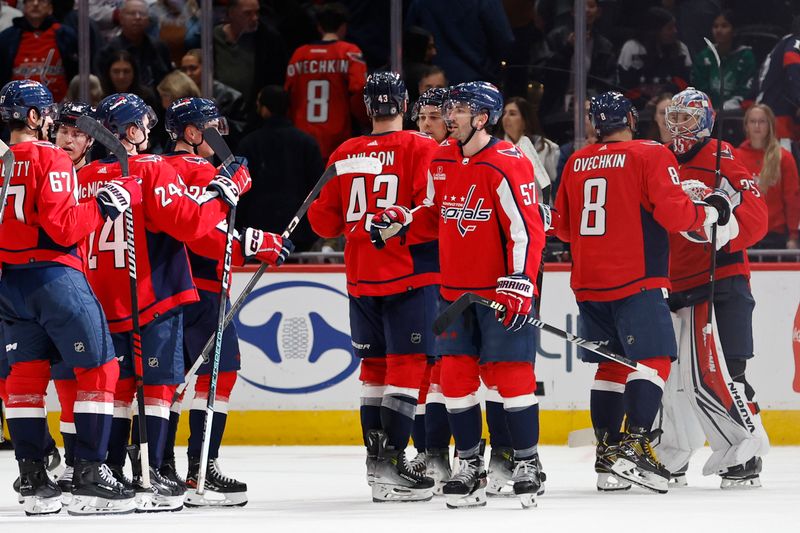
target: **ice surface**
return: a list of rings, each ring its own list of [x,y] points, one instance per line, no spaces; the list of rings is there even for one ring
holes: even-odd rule
[[[491,499],[484,509],[448,510],[440,497],[426,503],[372,503],[369,489],[365,483],[363,449],[355,447],[224,447],[221,462],[224,472],[248,483],[250,503],[244,508],[217,510],[185,510],[174,514],[132,515],[121,517],[70,517],[65,512],[51,517],[26,518],[11,488],[17,472],[12,452],[0,452],[0,532],[5,533],[13,531],[67,533],[93,531],[151,533],[170,530],[175,533],[214,532],[218,533],[271,532],[344,532],[465,533],[623,532],[628,533],[681,532],[744,532],[763,533],[800,531],[800,447],[774,447],[764,460],[763,489],[721,492],[718,477],[701,477],[700,469],[711,450],[701,450],[693,460],[688,475],[689,487],[662,496],[634,488],[625,493],[599,494],[594,487],[594,449],[544,446],[539,449],[548,479],[537,509],[522,510],[517,499]],[[184,451],[178,450],[178,470],[185,472]]]

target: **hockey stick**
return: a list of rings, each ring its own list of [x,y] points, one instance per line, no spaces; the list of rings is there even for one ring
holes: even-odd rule
[[[338,175],[357,173],[370,174],[380,174],[383,164],[375,157],[356,157],[339,161],[328,167],[308,195],[282,234],[282,238],[288,238],[294,230],[322,189],[331,179]],[[269,265],[265,263],[260,265],[258,269],[248,282],[243,290],[231,307],[225,318],[225,328],[229,324],[266,270]],[[205,345],[200,355],[186,374],[184,382],[178,388],[173,396],[172,404],[174,404],[187,387],[190,379],[207,359],[212,347],[213,335]]]
[[[706,326],[703,329],[705,347],[710,347],[713,340],[713,315],[715,284],[715,276],[717,248],[716,249],[718,223],[714,223],[712,227],[711,243],[711,254],[709,278],[709,294],[707,318]],[[717,125],[717,146],[715,166],[715,187],[719,186],[721,179],[721,168],[722,116],[720,116],[720,121]],[[723,84],[724,82],[720,56],[713,44],[709,39],[704,37],[705,42],[715,59],[720,79],[720,98],[723,94]]]
[[[1,225],[5,210],[5,206],[14,166],[15,159],[14,154],[8,145],[1,140],[0,141],[0,152],[2,152],[2,156],[0,156],[0,160],[2,160],[3,170],[3,183],[2,188],[0,191],[0,223]]]
[[[569,342],[576,344],[597,354],[637,371],[653,376],[657,375],[656,371],[650,367],[614,353],[597,343],[582,338],[548,324],[534,317],[527,317],[526,325],[531,325],[555,335]],[[433,321],[433,333],[438,336],[444,332],[450,324],[471,305],[476,303],[490,308],[502,313],[506,310],[503,305],[489,299],[473,293],[466,293],[461,296],[447,308]]]
[[[230,285],[232,253],[236,210],[235,205],[230,208],[227,219],[226,244],[224,254],[217,327],[214,339],[214,355],[209,386],[205,418],[202,437],[201,454],[196,492],[199,495],[203,495],[207,471],[207,464],[209,452],[215,400],[223,335],[225,327],[226,303]],[[230,176],[229,165],[234,162],[235,157],[217,129],[212,127],[204,130],[203,135],[204,139],[222,161],[221,167]]]
[[[141,332],[138,301],[134,222],[132,206],[124,211],[124,218],[126,234],[126,248],[130,283],[132,328],[131,335],[132,352],[136,385],[137,403],[137,408],[139,419],[138,429],[139,437],[139,456],[141,468],[142,484],[144,488],[150,488],[149,455],[145,405]],[[78,128],[109,150],[119,162],[123,178],[129,176],[128,152],[120,140],[99,122],[88,116],[79,116],[76,122]]]

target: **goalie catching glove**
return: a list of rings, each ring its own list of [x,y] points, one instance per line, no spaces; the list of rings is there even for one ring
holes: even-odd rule
[[[217,193],[221,199],[231,207],[237,205],[240,196],[248,191],[252,184],[251,177],[247,168],[247,162],[245,158],[237,157],[234,162],[226,167],[218,169],[221,173],[216,176],[206,187],[208,191]]]
[[[254,260],[274,266],[281,266],[294,249],[294,244],[288,238],[284,238],[277,234],[266,232],[253,228],[246,228],[242,240],[242,251],[246,260],[254,259]]]
[[[689,241],[702,244],[711,242],[712,226],[717,224],[716,250],[718,250],[725,246],[730,240],[736,238],[739,232],[738,222],[732,212],[732,206],[729,195],[723,189],[712,189],[699,180],[688,180],[681,183],[682,188],[691,199],[697,203],[705,204],[706,219],[703,226],[695,231],[680,233]]]
[[[532,307],[533,293],[533,284],[525,274],[514,274],[498,278],[495,298],[496,302],[503,305],[506,309],[504,313],[496,312],[496,317],[509,331],[516,332],[524,326]]]
[[[370,240],[377,249],[382,249],[388,239],[393,237],[402,236],[408,231],[408,226],[413,220],[413,214],[407,207],[393,205],[378,213],[372,216],[370,228]]]
[[[108,182],[97,190],[96,197],[101,214],[104,218],[114,220],[127,209],[142,202],[141,179],[135,176],[119,178]]]

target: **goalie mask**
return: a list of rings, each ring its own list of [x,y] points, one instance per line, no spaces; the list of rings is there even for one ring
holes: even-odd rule
[[[715,114],[710,99],[705,93],[694,88],[690,87],[672,97],[672,103],[667,107],[665,119],[667,127],[673,140],[673,151],[677,154],[685,154],[704,139],[710,136],[714,126]]]

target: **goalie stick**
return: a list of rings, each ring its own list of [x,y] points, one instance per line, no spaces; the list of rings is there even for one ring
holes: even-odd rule
[[[139,443],[138,452],[141,466],[142,484],[144,488],[150,488],[149,454],[144,395],[141,331],[138,300],[134,223],[132,206],[124,211],[124,219],[126,235],[126,248],[130,286],[132,323],[131,344],[136,385],[137,402]],[[91,117],[83,115],[77,118],[76,124],[79,129],[108,149],[117,159],[120,165],[122,177],[130,176],[127,150],[119,139],[99,122]]]
[[[582,338],[548,324],[534,317],[527,317],[526,325],[534,326],[557,336],[634,370],[654,377],[657,373],[653,368],[612,352],[599,344]],[[476,304],[483,305],[501,313],[505,312],[505,307],[497,302],[473,293],[465,293],[444,310],[433,322],[433,333],[438,336],[443,333],[449,325],[471,305]]]
[[[225,327],[225,316],[227,297],[230,285],[232,254],[236,209],[235,205],[230,208],[227,218],[226,241],[223,263],[221,286],[219,298],[218,323],[214,338],[214,354],[209,385],[205,418],[202,435],[201,454],[196,491],[199,496],[204,494],[213,418],[216,392],[223,335]],[[203,138],[222,161],[221,168],[231,177],[231,173],[228,169],[235,159],[231,150],[216,128],[210,127],[203,130]]]
[[[2,156],[0,156],[3,166],[3,183],[2,188],[0,191],[0,223],[1,225],[5,210],[5,206],[11,180],[15,160],[13,152],[7,144],[0,140],[0,152],[2,152]]]
[[[288,238],[295,229],[326,183],[338,175],[357,173],[370,174],[380,174],[382,167],[381,161],[374,157],[355,157],[336,162],[327,168],[299,208],[282,234],[282,238]],[[233,303],[225,318],[224,327],[229,324],[266,270],[268,265],[264,263],[260,265],[258,269],[248,282],[242,292]],[[172,398],[172,405],[181,396],[187,387],[190,379],[207,359],[213,344],[213,335],[205,345],[200,355],[186,374],[184,382],[178,388]]]

